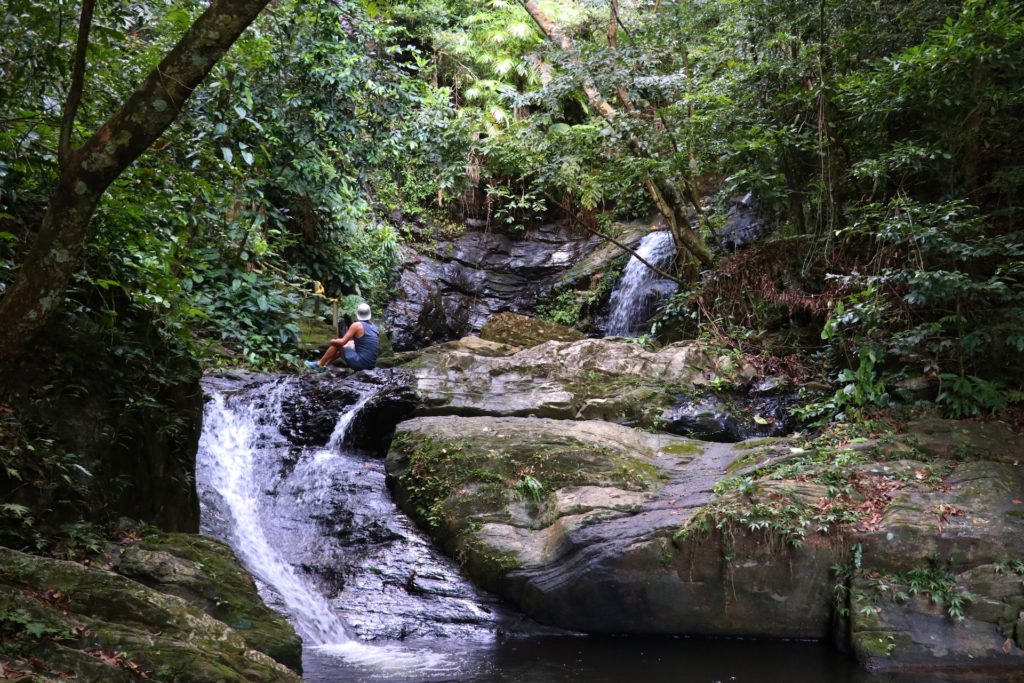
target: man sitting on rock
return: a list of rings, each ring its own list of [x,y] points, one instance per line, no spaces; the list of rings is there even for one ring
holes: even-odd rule
[[[307,367],[318,372],[324,372],[328,366],[340,357],[344,359],[347,366],[355,370],[371,369],[375,366],[379,351],[379,334],[376,328],[370,321],[372,316],[369,304],[361,303],[356,310],[357,321],[352,323],[343,337],[331,340],[328,348],[319,362],[305,361]]]

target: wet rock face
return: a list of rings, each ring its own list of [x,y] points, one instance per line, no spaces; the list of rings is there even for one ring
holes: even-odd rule
[[[663,428],[670,433],[708,441],[736,443],[745,439],[784,436],[792,431],[793,421],[788,412],[796,397],[790,395],[773,396],[741,394],[732,396],[726,395],[706,394],[695,397],[680,397],[679,402],[662,413]]]
[[[397,514],[385,486],[384,462],[373,451],[386,445],[387,435],[412,407],[413,395],[402,371],[361,372],[346,378],[319,375],[296,378],[266,378],[241,388],[229,398],[236,414],[242,412],[258,420],[244,468],[246,498],[260,518],[260,534],[313,590],[317,607],[296,617],[301,627],[314,611],[338,614],[360,640],[429,637],[486,638],[498,631],[520,630],[521,615],[510,614],[495,597],[481,593],[460,575],[454,563],[432,546],[409,518]],[[203,499],[203,532],[233,542],[247,561],[254,562],[231,507],[230,493],[216,488],[215,464],[204,449],[200,454],[198,485]],[[283,432],[312,434],[304,420],[317,424],[328,419],[336,424],[350,418],[346,433],[353,436],[356,447],[324,448],[324,435],[309,445],[297,445],[279,436]],[[293,611],[295,603],[271,580],[264,594],[271,607]],[[262,409],[260,403],[264,396],[276,394],[285,400]],[[358,394],[361,406],[352,418],[350,391]],[[297,411],[304,398],[316,395],[323,403],[307,405]]]
[[[550,292],[554,286],[567,286],[567,278],[574,264],[583,263],[589,255],[600,253],[606,260],[621,256],[620,252],[603,249],[604,241],[587,233],[579,233],[558,225],[544,225],[515,237],[489,232],[467,232],[452,241],[441,241],[428,253],[420,254],[406,248],[396,290],[400,295],[387,307],[386,316],[395,350],[402,351],[422,348],[434,342],[454,339],[479,331],[488,318],[496,312],[532,313],[540,297]],[[579,272],[581,277],[595,271],[608,261],[600,261]]]
[[[719,232],[719,244],[724,250],[733,251],[743,247],[753,242],[768,233],[772,227],[764,216],[760,201],[751,191],[746,194],[733,198],[725,223]]]
[[[302,375],[282,403],[284,418],[279,430],[293,447],[323,447],[329,442],[341,414],[367,396],[367,402],[358,412],[347,431],[344,446],[383,456],[396,424],[412,414],[418,399],[411,376],[405,371],[398,369],[376,369],[341,376],[331,373],[320,375]],[[223,391],[248,391],[273,381],[270,377],[251,373],[231,372],[207,379]]]

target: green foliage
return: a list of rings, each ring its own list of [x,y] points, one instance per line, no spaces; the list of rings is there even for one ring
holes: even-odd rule
[[[587,329],[593,326],[593,319],[606,302],[618,279],[621,267],[611,267],[603,273],[596,286],[585,290],[563,289],[543,300],[538,304],[537,315],[540,319],[579,329]]]
[[[45,638],[70,639],[71,635],[65,631],[54,627],[44,622],[34,621],[27,611],[20,609],[0,611],[0,632],[9,638],[29,637],[36,640]]]
[[[971,593],[959,589],[953,576],[940,566],[936,558],[928,558],[928,567],[917,567],[906,572],[897,574],[884,574],[873,572],[867,574],[867,586],[878,596],[888,596],[893,601],[904,602],[916,596],[928,597],[933,603],[944,608],[948,616],[957,621],[963,621],[966,606],[975,600]],[[873,609],[871,605],[863,605],[859,608],[867,610]]]
[[[542,496],[544,488],[542,483],[530,474],[524,474],[521,478],[517,486],[517,490],[523,497],[528,499],[535,505],[541,504]]]
[[[859,355],[859,360],[856,370],[845,369],[839,373],[838,381],[844,385],[838,390],[833,398],[833,404],[837,409],[848,411],[861,411],[870,407],[885,407],[889,401],[889,396],[885,389],[885,381],[881,378],[876,370],[876,364],[880,359],[876,351],[870,348],[862,348]]]
[[[1010,399],[1004,385],[999,382],[985,380],[975,376],[961,377],[952,373],[945,373],[940,376],[942,387],[936,401],[950,417],[957,419],[980,416],[984,413],[994,413],[1006,408]]]

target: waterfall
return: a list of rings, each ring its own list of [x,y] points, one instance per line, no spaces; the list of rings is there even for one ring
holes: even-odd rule
[[[658,304],[676,291],[676,283],[658,274],[635,257],[631,257],[610,297],[609,312],[604,327],[607,336],[635,336],[644,332],[644,325],[656,311]],[[668,269],[673,264],[675,257],[675,246],[671,233],[667,230],[651,232],[645,236],[636,251],[639,256],[662,269]]]
[[[357,391],[357,400],[338,412],[332,433],[323,447],[309,444],[317,438],[302,435],[295,426],[311,422],[310,381],[292,377],[255,377],[241,382],[230,377],[205,379],[204,388],[209,397],[197,457],[197,482],[202,510],[201,531],[230,544],[255,580],[265,602],[288,617],[303,640],[306,655],[315,666],[328,666],[342,680],[450,680],[465,657],[448,646],[437,651],[431,643],[442,641],[474,642],[488,648],[497,631],[515,630],[517,621],[492,597],[478,591],[462,577],[455,565],[395,506],[386,489],[383,461],[348,449],[346,437],[358,413],[383,387],[353,380],[345,386]]]
[[[259,396],[265,403],[261,406],[253,405],[252,397],[214,394],[204,413],[204,427],[199,446],[199,475],[222,497],[228,512],[231,544],[250,573],[276,592],[304,640],[316,644],[345,643],[351,638],[346,624],[330,609],[325,609],[325,599],[301,577],[268,540],[264,532],[258,504],[264,482],[259,475],[268,471],[269,463],[260,459],[273,454],[274,448],[266,448],[281,438],[278,431],[282,398],[289,387],[286,379],[277,383],[266,394]]]

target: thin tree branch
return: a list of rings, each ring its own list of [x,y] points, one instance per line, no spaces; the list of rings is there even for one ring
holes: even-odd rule
[[[581,223],[589,232],[611,243],[617,247],[630,254],[644,265],[663,277],[676,283],[681,287],[685,287],[685,283],[677,277],[654,265],[639,255],[637,251],[609,236],[591,227],[585,223]]]
[[[88,42],[96,0],[83,0],[77,41],[73,64],[71,83],[62,118],[58,148],[58,158],[61,166],[65,165],[71,150],[71,142],[75,118],[83,94]]]

